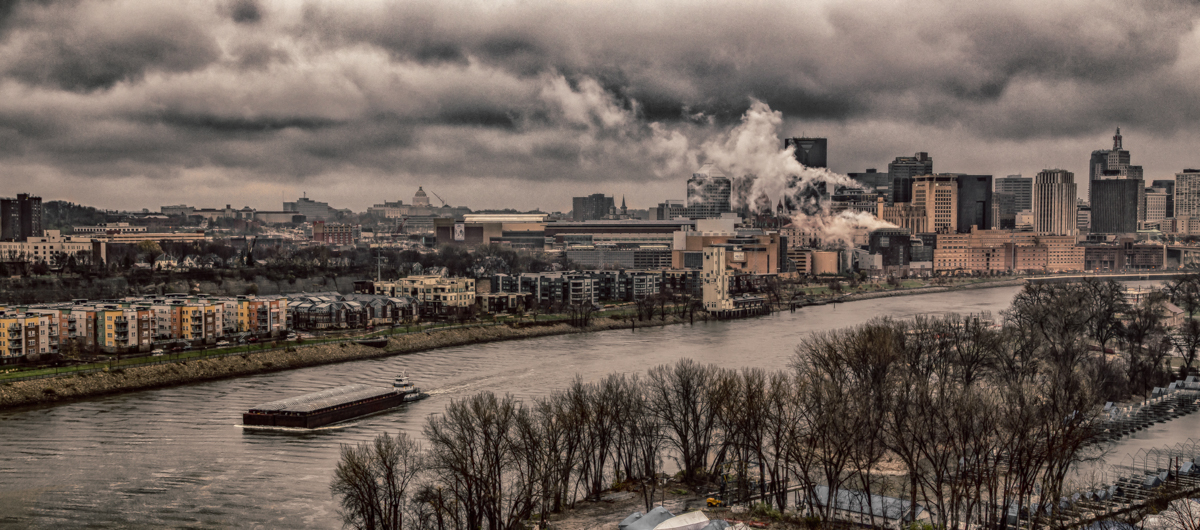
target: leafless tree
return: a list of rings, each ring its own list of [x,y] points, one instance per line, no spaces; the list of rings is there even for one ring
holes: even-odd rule
[[[647,381],[651,407],[662,424],[667,436],[667,445],[673,449],[685,482],[692,484],[697,483],[707,466],[713,442],[715,418],[714,409],[715,405],[711,387],[718,369],[710,365],[701,365],[690,359],[683,359],[672,365],[660,365],[649,370]]]
[[[403,515],[408,503],[410,485],[423,468],[423,459],[420,445],[402,433],[394,438],[385,433],[378,436],[370,443],[363,443],[355,446],[343,445],[340,463],[336,466],[331,488],[334,496],[339,498],[340,512],[346,525],[357,529],[372,530],[399,530],[403,524]]]

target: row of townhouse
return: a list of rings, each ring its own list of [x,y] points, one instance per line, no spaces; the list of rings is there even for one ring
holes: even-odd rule
[[[516,275],[499,274],[478,279],[445,277],[441,275],[427,275],[411,276],[392,281],[361,281],[355,283],[355,293],[393,298],[407,298],[415,309],[414,316],[443,317],[463,314],[473,310],[489,313],[514,311],[535,306],[596,304],[601,301],[633,301],[666,292],[678,295],[700,296],[699,269],[668,269],[664,270],[598,270],[592,271],[527,273]],[[352,309],[342,305],[351,300],[335,293],[320,299],[324,292],[306,296],[312,299],[304,303],[291,304],[295,310],[302,310],[310,320],[304,324],[297,320],[296,328],[317,329],[318,324],[330,327],[355,327],[348,322],[343,325],[338,313]],[[308,316],[312,312],[328,314]]]
[[[302,293],[289,295],[288,309],[289,329],[305,330],[344,329],[358,329],[376,326],[391,326],[418,321],[421,313],[413,298],[408,296],[390,296],[358,293],[345,295],[334,292],[324,293]]]
[[[259,336],[277,336],[287,332],[287,299],[283,297],[212,297],[179,295],[173,296],[98,301],[76,300],[68,303],[27,306],[0,307],[0,324],[5,330],[0,345],[0,364],[19,362],[33,355],[52,355],[68,353],[67,349],[83,352],[143,352],[151,350],[154,344],[181,340],[193,343],[211,344],[223,337],[238,334],[251,334]]]
[[[493,293],[531,293],[539,304],[577,304],[596,303],[600,301],[633,301],[662,293],[699,295],[698,271],[689,269],[670,269],[666,270],[604,270],[573,272],[528,273],[517,275],[496,274],[489,279],[489,291]]]

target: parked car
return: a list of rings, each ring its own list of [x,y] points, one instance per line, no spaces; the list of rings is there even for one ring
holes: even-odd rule
[[[157,357],[159,356],[163,356],[164,354],[164,350],[160,348],[151,351],[151,356]]]
[[[230,345],[230,342],[226,341],[219,341],[214,345],[217,347],[225,347]]]

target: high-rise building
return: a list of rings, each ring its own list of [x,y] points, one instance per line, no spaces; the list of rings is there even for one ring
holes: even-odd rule
[[[1032,193],[1033,179],[1023,177],[1018,174],[995,179],[995,191],[1000,192],[1011,193],[1013,197],[1015,211],[1018,212],[1028,210],[1032,210]]]
[[[1194,217],[1200,217],[1200,169],[1186,169],[1176,174],[1174,192],[1174,209],[1173,213],[1175,218]]]
[[[1137,233],[1139,218],[1138,209],[1142,203],[1145,190],[1144,181],[1140,179],[1109,179],[1092,181],[1092,233],[1114,234]]]
[[[912,187],[914,177],[933,174],[933,160],[926,152],[919,152],[911,157],[898,157],[890,163],[888,171],[891,179],[891,199],[893,203],[902,203],[913,202]]]
[[[1163,220],[1165,217],[1167,194],[1165,189],[1151,187],[1144,190],[1138,212],[1139,218],[1139,222],[1155,222]]]
[[[688,215],[693,218],[718,218],[723,213],[732,212],[731,204],[732,180],[727,176],[712,163],[706,163],[688,180],[687,199]]]
[[[1175,216],[1174,211],[1174,204],[1175,182],[1174,180],[1154,180],[1151,185],[1152,188],[1163,189],[1166,193],[1166,202],[1164,214],[1165,218],[1172,218]]]
[[[993,222],[996,227],[1002,229],[1011,229],[1015,228],[1016,211],[1014,193],[997,191],[993,193]]]
[[[957,175],[926,175],[914,177],[912,187],[912,207],[919,210],[923,209],[928,223],[928,230],[938,233],[952,233],[956,231],[958,226],[958,190]]]
[[[42,198],[19,193],[15,199],[11,198],[0,199],[0,239],[11,241],[23,241],[29,237],[44,237],[42,225],[43,219]]]
[[[889,201],[892,199],[891,194],[891,176],[887,173],[880,173],[874,168],[869,168],[865,172],[859,173],[848,173],[847,176],[856,181],[865,190],[873,195],[885,197]]]
[[[590,220],[600,220],[616,213],[614,198],[601,193],[582,197],[573,197],[572,221],[578,222]]]
[[[983,231],[993,228],[994,221],[993,202],[993,175],[968,175],[960,174],[956,176],[957,189],[957,232],[962,233],[970,233],[973,226]]]
[[[1084,201],[1080,200],[1077,203],[1076,225],[1077,229],[1080,234],[1086,234],[1090,232],[1091,224],[1091,211],[1090,204]]]
[[[1033,179],[1032,196],[1033,228],[1035,232],[1052,235],[1074,235],[1077,228],[1076,203],[1076,186],[1073,173],[1065,170],[1057,169],[1047,169],[1038,173]]]
[[[1092,152],[1089,163],[1089,186],[1092,181],[1099,180],[1103,177],[1106,171],[1118,169],[1121,166],[1125,166],[1129,165],[1131,160],[1129,151],[1123,149],[1122,141],[1119,126],[1113,138],[1113,148],[1109,150],[1096,150]]]
[[[801,137],[799,138],[786,138],[784,144],[784,148],[794,147],[794,155],[797,161],[802,165],[806,167],[821,168],[827,168],[827,146],[828,140],[825,138],[813,138]]]

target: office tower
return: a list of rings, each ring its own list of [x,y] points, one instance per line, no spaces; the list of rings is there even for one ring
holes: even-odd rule
[[[688,215],[693,218],[715,218],[720,217],[722,213],[731,212],[731,203],[732,181],[712,163],[705,163],[688,181],[687,197]]]
[[[972,225],[982,230],[991,229],[995,223],[993,209],[993,175],[972,175],[958,174],[956,178],[957,188],[957,232],[962,233],[970,233]]]
[[[1053,235],[1074,235],[1077,226],[1076,205],[1076,186],[1073,173],[1059,169],[1047,169],[1038,173],[1033,179],[1032,194],[1033,230],[1039,233]]]
[[[1014,193],[997,191],[993,193],[993,223],[995,227],[1002,229],[1014,229],[1017,210],[1016,211]]]
[[[1091,211],[1090,204],[1084,201],[1080,200],[1077,203],[1076,227],[1080,234],[1086,234],[1090,232],[1091,224]]]
[[[1018,212],[1032,209],[1032,194],[1033,178],[1025,178],[1018,174],[995,179],[995,191],[1009,193],[1013,195],[1014,207],[1015,211]]]
[[[1167,194],[1165,189],[1151,187],[1144,190],[1138,210],[1139,222],[1153,222],[1160,221],[1165,218],[1165,214]]]
[[[1200,169],[1186,169],[1176,174],[1174,190],[1174,218],[1195,217],[1200,217]]]
[[[1145,189],[1143,179],[1101,179],[1092,182],[1092,233],[1115,234],[1136,233],[1138,226],[1138,211]]]
[[[891,198],[891,179],[888,173],[881,173],[873,168],[869,168],[865,172],[859,173],[848,173],[847,176],[859,183],[863,189],[874,196],[881,196],[890,202]]]
[[[802,165],[806,167],[821,168],[827,168],[827,146],[828,140],[825,138],[813,138],[801,137],[799,138],[787,138],[784,142],[784,148],[795,147],[794,154],[797,161]]]
[[[892,203],[902,203],[913,202],[912,187],[914,177],[933,174],[933,162],[926,152],[919,152],[911,157],[897,157],[889,166],[889,173],[891,180]]]
[[[1156,188],[1164,190],[1166,193],[1166,202],[1164,214],[1165,218],[1175,218],[1174,209],[1175,180],[1154,180],[1151,185],[1152,188]]]
[[[1088,196],[1094,210],[1098,209],[1096,201],[1091,196],[1092,183],[1098,180],[1111,179],[1143,179],[1143,167],[1131,165],[1131,156],[1128,150],[1123,149],[1123,140],[1118,127],[1113,138],[1113,148],[1109,150],[1097,150],[1092,152],[1089,164],[1089,181]]]
[[[615,212],[615,203],[613,197],[602,194],[594,194],[584,197],[573,197],[572,219],[577,222],[582,221],[604,219]]]
[[[953,233],[958,227],[958,188],[957,175],[927,175],[914,177],[912,187],[912,205],[914,209],[924,210],[928,225],[927,230],[938,233]]]
[[[8,198],[0,199],[0,239],[11,241],[23,241],[30,237],[43,237],[42,223],[43,219],[42,198],[26,194],[18,194],[16,199]]]

